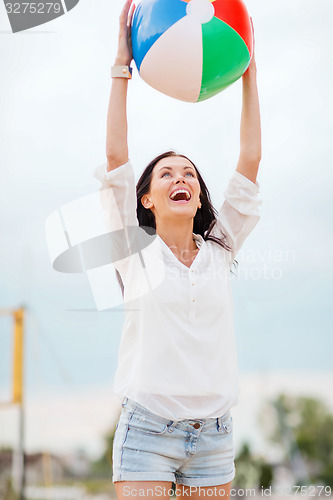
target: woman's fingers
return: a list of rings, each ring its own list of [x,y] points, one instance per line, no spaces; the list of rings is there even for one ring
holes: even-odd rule
[[[253,41],[253,49],[255,48],[255,44],[254,29],[253,20],[251,16],[250,18],[251,25],[252,29]]]
[[[132,20],[135,8],[136,7],[134,3],[132,3],[128,16],[127,23],[128,28],[130,25],[131,27],[132,21]]]
[[[126,20],[127,20],[128,14],[132,0],[126,0],[120,15],[120,24],[125,24]]]
[[[132,52],[131,33],[130,22],[132,18],[134,4],[132,4],[132,0],[126,0],[123,6],[119,19],[119,25],[118,48],[118,55],[122,60],[130,62],[133,58]]]

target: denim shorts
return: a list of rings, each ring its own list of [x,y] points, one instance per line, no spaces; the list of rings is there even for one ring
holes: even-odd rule
[[[233,422],[229,411],[219,418],[172,420],[156,415],[130,398],[124,397],[122,404],[122,411],[115,432],[112,451],[113,469],[112,481],[169,481],[188,486],[216,486],[225,484],[231,481],[235,476],[233,432]]]

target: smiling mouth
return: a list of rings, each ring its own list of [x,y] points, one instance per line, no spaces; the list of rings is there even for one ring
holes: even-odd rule
[[[175,203],[182,204],[188,203],[191,199],[191,195],[188,190],[182,189],[181,189],[174,191],[169,197],[171,201]]]

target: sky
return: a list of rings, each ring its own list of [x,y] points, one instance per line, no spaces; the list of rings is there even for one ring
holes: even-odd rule
[[[98,413],[105,426],[116,405],[112,389],[123,316],[122,310],[97,312],[87,278],[84,274],[61,274],[52,269],[45,233],[45,222],[50,214],[67,203],[97,191],[100,183],[93,177],[93,169],[105,161],[106,114],[111,83],[110,69],[116,57],[119,16],[123,3],[117,0],[81,1],[64,16],[28,31],[12,34],[3,4],[0,5],[0,59],[1,63],[0,98],[0,177],[1,232],[0,237],[0,308],[26,306],[25,380],[27,406],[38,413],[39,404],[54,395],[60,409],[78,408],[85,394],[93,399],[93,394],[110,395],[110,400],[100,404]],[[261,219],[238,255],[239,277],[232,280],[235,308],[235,327],[241,374],[264,373],[266,377],[290,374],[291,384],[303,371],[333,381],[331,354],[333,346],[331,305],[333,269],[332,260],[332,159],[331,142],[333,121],[331,27],[333,4],[328,0],[317,3],[307,0],[247,0],[246,4],[254,22],[262,128],[263,155],[258,176],[262,200]],[[161,94],[142,81],[135,67],[128,93],[128,137],[130,157],[137,179],[148,162],[159,153],[170,148],[188,156],[196,163],[210,190],[214,206],[218,209],[223,201],[223,193],[236,166],[239,152],[239,130],[241,107],[241,80],[208,101],[195,104],[181,102]],[[0,400],[8,400],[10,391],[12,325],[10,317],[0,317]],[[9,431],[11,410],[0,410],[0,445],[11,441],[14,430]],[[41,443],[36,438],[36,420],[31,418],[27,427],[28,446],[32,449]],[[46,431],[43,444],[55,447],[54,438]]]

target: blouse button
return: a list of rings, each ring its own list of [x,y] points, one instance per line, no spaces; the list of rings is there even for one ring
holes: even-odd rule
[[[196,284],[194,283],[192,283],[192,286]]]
[[[192,302],[195,302],[195,299],[193,299]]]

